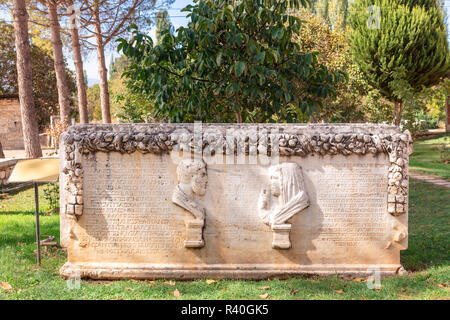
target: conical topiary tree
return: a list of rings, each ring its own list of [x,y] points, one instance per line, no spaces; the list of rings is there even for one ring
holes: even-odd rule
[[[355,0],[350,9],[349,23],[351,28],[349,32],[349,41],[354,59],[373,87],[379,90],[388,99],[394,103],[394,123],[398,125],[401,119],[404,100],[399,92],[399,87],[409,91],[418,92],[424,87],[429,87],[439,82],[450,71],[450,57],[445,24],[443,14],[436,0]]]

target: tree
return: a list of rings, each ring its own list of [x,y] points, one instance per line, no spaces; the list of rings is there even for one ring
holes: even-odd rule
[[[52,55],[54,51],[52,43],[52,37],[54,43],[59,41],[55,36],[55,27],[50,22],[56,22],[48,18],[49,14],[48,5],[50,5],[57,9],[59,9],[57,13],[58,18],[64,18],[63,8],[67,7],[72,9],[74,0],[51,0],[47,2],[46,0],[29,0],[27,4],[29,8],[30,22],[29,28],[32,44],[42,49],[49,54]],[[72,50],[74,55],[75,69],[77,77],[78,101],[80,118],[80,122],[84,123],[86,111],[85,85],[83,87],[83,72],[80,73],[80,65],[82,70],[82,63],[77,29],[70,28],[70,34],[63,29],[59,28],[59,37],[61,41],[61,47],[68,47],[72,41]],[[70,79],[66,77],[65,81],[60,67],[55,69],[58,71],[60,82],[59,88],[64,88],[65,83],[70,89]],[[64,89],[60,90],[63,101],[72,100],[69,91],[69,96],[64,94]],[[60,66],[65,65],[58,60],[62,57],[60,52],[56,55],[55,62]],[[64,107],[61,111],[70,115],[70,109],[65,102]],[[62,52],[62,49],[57,48],[55,49]],[[3,2],[0,0],[0,4]]]
[[[314,8],[319,17],[321,17],[324,21],[329,22],[329,11],[328,13],[329,5],[328,0],[316,0],[315,3]]]
[[[170,33],[173,33],[173,27],[168,16],[168,14],[167,10],[164,10],[157,13],[156,18],[156,43],[158,44],[161,42],[162,36],[164,30],[169,30]]]
[[[17,55],[17,69],[18,79],[19,97],[21,109],[22,124],[26,157],[33,158],[42,157],[42,151],[40,146],[38,130],[33,94],[32,78],[31,59],[30,46],[28,34],[28,16],[26,8],[25,0],[13,0],[13,13],[16,53]]]
[[[364,121],[366,116],[362,111],[364,104],[364,98],[368,93],[368,86],[356,64],[353,62],[345,36],[344,30],[337,28],[331,29],[328,23],[308,9],[300,9],[296,14],[302,21],[302,29],[297,33],[293,34],[293,40],[300,45],[303,51],[308,52],[318,52],[317,58],[319,63],[325,65],[330,71],[335,72],[339,70],[345,71],[348,76],[348,81],[339,83],[336,87],[336,96],[329,97],[323,100],[322,106],[319,110],[317,121],[334,122],[353,122]]]
[[[174,36],[167,30],[163,31],[162,42],[158,45],[154,45],[151,37],[138,31],[137,25],[133,29],[133,36],[130,40],[120,39],[118,47],[130,60],[130,65],[124,75],[129,79],[129,89],[143,94],[154,102],[159,115],[176,122],[197,120],[222,122],[265,121],[294,121],[305,112],[312,113],[321,100],[333,92],[334,84],[342,77],[338,72],[330,74],[326,67],[318,65],[316,55],[302,52],[298,44],[292,41],[292,35],[299,31],[301,24],[300,19],[288,13],[289,5],[299,8],[302,1],[262,0],[248,0],[237,2],[233,6],[224,0],[200,0],[193,6],[189,5],[184,10],[189,12],[190,19],[187,28],[180,27]]]
[[[97,120],[101,120],[102,118],[101,106],[100,97],[100,89],[99,84],[95,84],[87,89],[87,100],[88,114],[90,119]]]
[[[314,0],[312,7],[314,12],[322,19],[333,27],[333,29],[339,29],[343,30],[346,28],[347,22],[348,4],[349,0]]]
[[[329,5],[328,12],[329,19],[331,24],[334,28],[335,29],[345,30],[347,23],[348,0],[332,0]]]
[[[78,105],[80,119],[80,123],[88,123],[87,97],[86,90],[86,80],[84,75],[83,62],[81,52],[81,48],[80,44],[78,20],[77,20],[74,2],[73,0],[68,0],[67,3],[70,16],[69,17],[69,22],[74,62],[76,74],[77,87]]]
[[[113,98],[112,101],[112,110],[114,115],[121,121],[129,123],[136,123],[162,121],[166,119],[154,118],[154,109],[155,109],[153,100],[147,98],[143,95],[139,93],[134,93],[127,89],[127,85],[126,80],[121,77],[123,72],[127,69],[129,62],[128,58],[124,55],[112,60],[111,65],[110,64],[109,87]]]
[[[92,45],[96,48],[97,53],[99,77],[100,77],[100,90],[102,117],[104,123],[111,123],[110,98],[108,86],[107,71],[105,57],[105,47],[112,41],[118,37],[127,33],[129,23],[137,23],[144,27],[145,26],[149,27],[151,24],[151,14],[157,9],[156,0],[118,0],[114,1],[108,0],[80,0],[82,4],[80,11],[82,13],[81,20],[86,37],[94,37],[96,43]],[[167,0],[162,3],[172,3],[174,0]]]
[[[31,64],[33,79],[33,93],[37,120],[40,131],[49,123],[50,116],[58,113],[58,94],[56,82],[56,77],[54,69],[54,61],[51,55],[51,52],[31,43]],[[0,39],[0,68],[2,71],[0,74],[0,94],[18,94],[17,62],[15,46],[14,29],[12,25],[0,20],[0,32],[3,36]],[[66,67],[65,71],[68,82],[69,92],[71,99],[71,105],[75,105],[72,97],[76,90],[74,77],[71,70]]]
[[[70,124],[70,101],[68,84],[65,72],[65,64],[63,52],[63,44],[61,38],[61,30],[59,22],[57,8],[62,4],[61,0],[39,0],[39,2],[47,8],[51,34],[51,43],[54,61],[54,65],[56,76],[59,101],[60,117],[64,125],[69,126]]]
[[[411,99],[411,95],[420,91],[425,87],[429,87],[438,83],[448,73],[450,66],[450,57],[447,39],[447,35],[442,13],[435,0],[356,0],[350,8],[350,27],[349,39],[353,57],[366,77],[369,83],[394,104],[394,124],[399,125],[402,117],[404,102]],[[372,10],[368,11],[369,6]]]

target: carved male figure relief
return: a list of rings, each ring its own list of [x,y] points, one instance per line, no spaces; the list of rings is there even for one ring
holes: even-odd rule
[[[263,222],[270,226],[273,231],[273,238],[272,247],[278,249],[287,249],[291,247],[289,236],[291,228],[291,224],[287,223],[288,220],[301,211],[309,206],[309,200],[305,191],[303,177],[301,167],[295,163],[282,163],[269,168],[269,187],[262,190],[258,204],[260,217],[262,218]]]
[[[186,225],[186,239],[184,243],[185,247],[194,248],[204,247],[204,241],[202,235],[202,231],[204,226],[205,212],[205,208],[196,201],[195,198],[205,195],[207,184],[207,175],[206,164],[201,160],[186,159],[181,161],[177,168],[178,183],[172,195],[172,202],[181,207],[193,215],[194,219],[187,222]]]

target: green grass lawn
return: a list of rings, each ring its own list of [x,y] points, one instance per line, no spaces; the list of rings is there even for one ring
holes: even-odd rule
[[[438,175],[447,179],[450,179],[450,163],[444,163],[441,158],[441,154],[440,150],[444,144],[449,150],[450,146],[450,134],[445,134],[433,138],[418,140],[414,143],[414,151],[410,158],[410,169],[430,174]]]
[[[343,280],[338,277],[297,277],[286,280],[254,281],[222,280],[208,285],[206,279],[186,282],[144,281],[82,281],[80,289],[69,289],[67,282],[59,276],[58,271],[66,259],[66,253],[60,249],[54,249],[43,253],[42,268],[36,268],[33,204],[33,189],[26,190],[2,199],[0,203],[0,282],[8,283],[12,289],[2,289],[0,284],[0,299],[260,299],[261,295],[268,294],[267,299],[448,299],[450,295],[449,243],[450,239],[450,190],[417,181],[411,180],[410,190],[409,249],[402,252],[402,264],[410,273],[406,276],[391,277],[382,279],[382,287],[380,291],[368,289],[363,279]],[[41,197],[41,233],[59,237],[59,215],[45,215],[49,210],[48,203]],[[174,290],[181,292],[181,297],[174,297]]]

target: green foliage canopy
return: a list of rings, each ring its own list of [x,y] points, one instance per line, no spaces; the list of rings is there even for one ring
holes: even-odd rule
[[[450,57],[447,39],[447,34],[441,9],[434,0],[357,0],[350,6],[350,25],[349,40],[354,58],[371,85],[378,90],[388,99],[394,102],[403,102],[403,94],[398,92],[399,85],[404,89],[406,84],[411,92],[419,92],[425,87],[429,87],[438,83],[450,71]],[[379,18],[379,28],[369,28],[368,21]],[[374,10],[367,10],[372,6],[376,6]]]
[[[131,40],[119,39],[118,47],[130,60],[130,65],[124,74],[128,79],[128,88],[142,93],[155,100],[158,115],[176,122],[197,120],[223,122],[241,122],[294,121],[305,112],[311,113],[320,105],[320,101],[334,92],[334,85],[342,79],[341,72],[330,73],[326,67],[318,64],[316,55],[302,51],[299,45],[292,40],[292,35],[299,32],[301,25],[300,19],[287,13],[289,8],[299,8],[306,1],[260,0],[246,0],[234,3],[224,0],[201,0],[184,8],[191,20],[186,28],[180,27],[174,36],[167,30],[163,31],[161,43],[154,45],[150,36],[139,32],[137,26],[133,26],[133,36]]]

